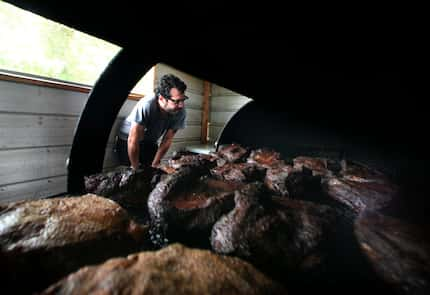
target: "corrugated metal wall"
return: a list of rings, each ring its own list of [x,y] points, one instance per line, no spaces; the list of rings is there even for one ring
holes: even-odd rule
[[[66,191],[66,160],[69,154],[73,138],[74,130],[81,112],[88,97],[87,93],[7,81],[0,81],[0,203],[24,199],[34,199],[59,194]],[[122,108],[119,118],[124,117],[136,102],[128,99]],[[107,156],[105,162],[106,167],[112,166],[111,156]],[[112,135],[109,141],[108,148],[113,145],[114,138]]]
[[[86,100],[87,95],[83,93],[50,88],[6,81],[0,81],[0,201],[5,201],[35,198],[64,192],[66,188],[66,175],[65,162],[70,150],[72,138],[76,122]]]
[[[60,194],[66,192],[66,160],[69,155],[75,127],[89,94],[70,90],[57,89],[48,87],[0,80],[0,203],[25,199],[35,199]],[[201,123],[201,112],[203,88],[203,81],[165,65],[160,64],[152,69],[155,81],[165,73],[172,73],[184,80],[188,87],[187,93],[190,98],[186,103],[187,111],[187,128],[177,133],[168,155],[176,150],[189,145],[200,143]],[[113,153],[114,140],[120,121],[126,117],[137,101],[127,100],[123,106],[113,127],[106,149],[104,164],[104,169],[111,169],[119,163]]]
[[[215,84],[212,84],[210,104],[210,116],[209,123],[210,121],[209,136],[209,142],[213,143],[216,141],[224,126],[233,115],[245,104],[251,100],[250,98],[246,97],[222,87]]]

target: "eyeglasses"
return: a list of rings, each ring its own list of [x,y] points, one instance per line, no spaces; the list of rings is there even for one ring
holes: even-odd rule
[[[171,101],[176,105],[180,105],[178,104],[183,103],[189,98],[187,96],[183,96],[185,97],[181,99],[178,99],[166,98]]]

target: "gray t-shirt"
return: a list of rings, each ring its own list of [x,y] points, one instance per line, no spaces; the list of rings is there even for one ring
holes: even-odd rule
[[[145,127],[144,136],[144,141],[147,142],[157,143],[160,137],[162,137],[167,130],[170,129],[176,130],[185,128],[186,110],[182,108],[178,113],[174,114],[163,115],[158,105],[158,100],[155,95],[146,99],[144,98],[138,101],[129,115],[122,123],[119,129],[119,137],[125,140],[127,139],[132,123],[135,122]]]

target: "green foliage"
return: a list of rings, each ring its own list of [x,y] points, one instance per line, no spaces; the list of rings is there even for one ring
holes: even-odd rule
[[[101,73],[120,48],[114,45],[54,22],[13,6],[0,0],[0,69],[4,69],[85,84],[93,85]]]

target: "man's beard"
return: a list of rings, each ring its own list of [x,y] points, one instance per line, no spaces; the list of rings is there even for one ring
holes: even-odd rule
[[[170,114],[176,114],[181,110],[177,109],[174,109],[166,111]]]

